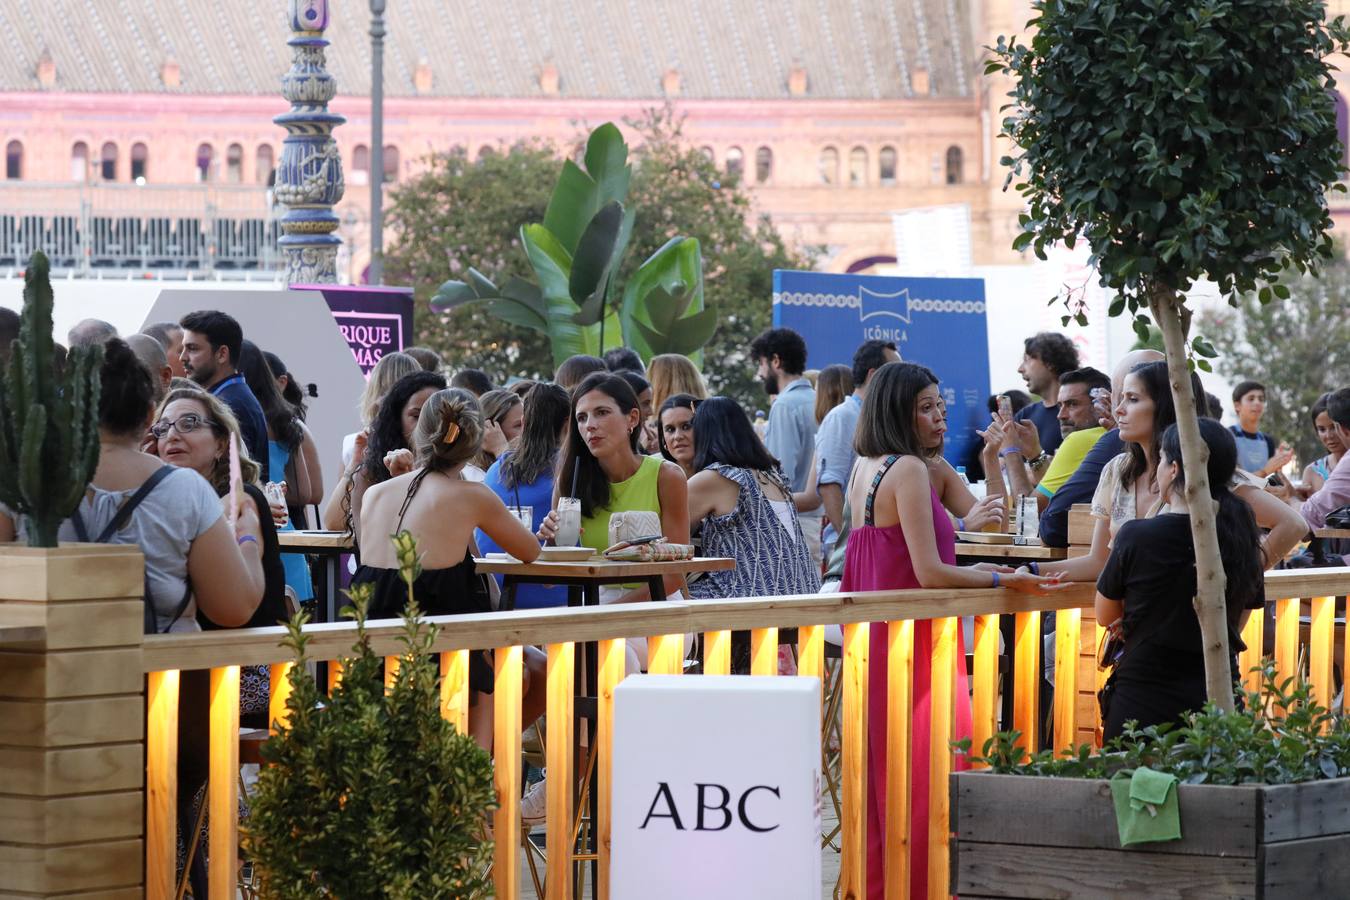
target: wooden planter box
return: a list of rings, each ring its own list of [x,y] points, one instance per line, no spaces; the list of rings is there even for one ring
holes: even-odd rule
[[[951,892],[963,898],[1133,898],[1200,900],[1204,898],[1296,898],[1302,900],[1350,896],[1350,778],[1280,786],[1178,786],[1182,839],[1121,848],[1108,781],[1036,777],[966,772],[951,775],[952,871]]]

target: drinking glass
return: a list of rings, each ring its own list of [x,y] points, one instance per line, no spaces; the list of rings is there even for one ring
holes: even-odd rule
[[[556,546],[574,547],[579,545],[581,526],[581,504],[579,498],[561,497],[558,502],[558,529],[554,540]]]

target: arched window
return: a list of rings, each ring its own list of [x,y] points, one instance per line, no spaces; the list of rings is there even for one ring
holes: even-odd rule
[[[89,151],[86,142],[80,141],[73,145],[71,153],[71,181],[82,182],[88,180],[89,160]]]
[[[118,147],[114,142],[106,142],[102,147],[100,158],[100,178],[105,181],[115,181],[117,176]]]
[[[849,160],[849,186],[866,186],[868,179],[868,153],[862,146],[857,146],[850,151]]]
[[[833,146],[828,146],[821,151],[818,164],[819,177],[822,184],[834,185],[839,183],[839,153]]]
[[[197,177],[199,182],[207,182],[212,180],[212,174],[214,151],[212,145],[208,143],[201,143],[197,149],[196,160]]]
[[[885,186],[891,186],[896,183],[897,155],[894,147],[889,145],[881,148],[879,152],[879,182]]]
[[[364,185],[369,183],[370,167],[371,163],[369,148],[363,144],[356,144],[352,150],[351,165],[351,170],[348,180],[352,185]]]
[[[400,161],[398,148],[393,145],[385,145],[383,152],[383,175],[385,183],[394,182],[398,180],[400,168]]]
[[[133,182],[140,184],[144,183],[148,176],[148,149],[146,144],[138,142],[133,145],[131,152],[131,162],[130,177]]]
[[[756,182],[762,184],[766,183],[771,179],[773,171],[773,154],[771,149],[766,146],[760,146],[756,152]]]
[[[963,152],[959,146],[950,146],[946,152],[946,173],[945,180],[948,185],[959,184],[963,182]]]
[[[243,147],[239,144],[235,143],[229,145],[227,149],[226,170],[226,182],[237,184],[242,182],[243,170]]]
[[[709,162],[715,164],[716,161],[714,149],[710,146],[700,146],[700,151]]]
[[[255,159],[255,182],[264,185],[268,184],[274,168],[274,154],[273,147],[269,144],[260,144],[257,149]]]
[[[7,144],[6,155],[6,180],[18,180],[23,178],[23,144],[18,140],[12,140]]]
[[[494,147],[484,144],[478,150],[477,155],[477,159],[481,160],[495,153]]]
[[[726,172],[729,178],[733,178],[738,181],[743,177],[744,171],[744,155],[742,149],[734,146],[728,149],[725,160]]]

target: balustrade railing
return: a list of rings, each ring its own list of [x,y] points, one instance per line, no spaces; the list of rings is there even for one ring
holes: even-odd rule
[[[953,690],[962,617],[974,617],[974,640],[968,651],[976,749],[998,728],[999,690],[1012,690],[1012,721],[1029,749],[1038,743],[1042,612],[1057,610],[1053,650],[1056,687],[1050,741],[1054,747],[1068,746],[1095,724],[1080,662],[1097,640],[1096,626],[1083,627],[1082,609],[1091,607],[1094,587],[1084,584],[1041,598],[998,589],[898,591],[660,603],[444,617],[433,650],[441,655],[441,712],[462,731],[468,729],[468,651],[492,650],[495,675],[495,784],[500,805],[493,818],[495,896],[509,900],[520,897],[521,700],[523,647],[534,645],[547,649],[548,766],[547,847],[567,847],[571,840],[574,656],[578,642],[597,642],[598,897],[609,897],[610,826],[609,751],[614,740],[613,690],[624,677],[625,640],[647,638],[650,673],[682,674],[685,633],[698,632],[704,636],[703,672],[729,673],[731,631],[750,630],[752,677],[775,675],[780,629],[796,628],[799,673],[824,679],[826,672],[825,625],[841,625],[842,737],[840,897],[865,897],[865,798],[869,628],[886,627],[889,641],[888,694],[887,728],[892,751],[907,747],[912,725],[911,689],[917,665],[931,668],[931,767],[928,773],[912,773],[906,752],[891,752],[887,761],[887,898],[907,898],[910,867],[926,866],[931,897],[948,897],[949,841],[947,780],[952,767]],[[140,665],[146,678],[144,895],[155,899],[173,897],[175,881],[177,695],[180,671],[210,669],[209,879],[211,900],[236,896],[240,666],[272,665],[272,721],[284,720],[289,654],[279,643],[282,628],[145,636]],[[1350,592],[1350,568],[1270,572],[1266,586],[1274,623],[1274,663],[1281,678],[1304,670],[1320,703],[1334,697],[1336,634],[1344,647],[1343,620],[1335,618],[1336,596]],[[352,623],[310,625],[309,657],[335,661],[348,653],[356,633]],[[546,894],[550,899],[571,897],[570,860],[563,853],[550,853]],[[373,652],[393,657],[402,652],[399,622],[368,625]],[[1260,660],[1266,619],[1253,615],[1244,633],[1243,672]],[[999,624],[1001,616],[1013,616],[1012,670],[999,686]],[[931,795],[929,821],[909,822],[910,784],[926,777]],[[931,659],[914,659],[914,623],[928,620],[933,631]],[[928,859],[909,859],[909,836],[922,828],[929,836]]]

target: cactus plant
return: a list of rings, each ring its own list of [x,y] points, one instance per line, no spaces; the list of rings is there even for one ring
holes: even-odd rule
[[[71,348],[62,371],[56,366],[52,333],[53,298],[47,256],[36,251],[25,270],[24,304],[18,341],[13,342],[6,373],[0,380],[0,501],[25,520],[29,546],[56,547],[58,527],[78,505],[97,466],[99,455],[98,411],[102,346]]]

